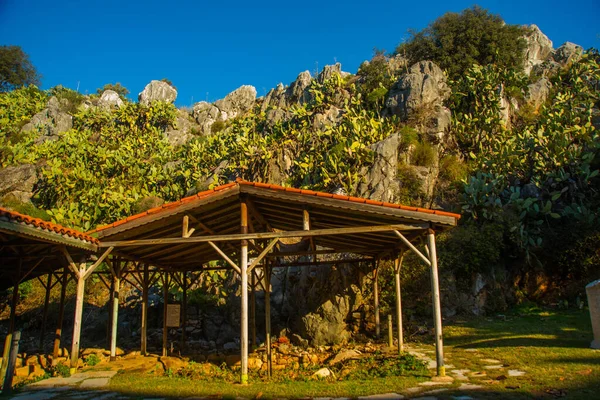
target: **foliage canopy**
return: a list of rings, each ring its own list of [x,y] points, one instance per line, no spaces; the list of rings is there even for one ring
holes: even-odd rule
[[[20,46],[0,46],[0,92],[4,92],[28,85],[39,85],[41,77],[37,72],[30,60],[28,55],[22,50]]]

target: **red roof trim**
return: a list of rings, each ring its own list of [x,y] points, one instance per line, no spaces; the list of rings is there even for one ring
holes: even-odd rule
[[[66,235],[73,238],[97,244],[100,242],[97,239],[79,231],[46,221],[0,207],[0,217],[5,217],[12,221],[19,223],[23,223],[28,225],[32,225],[37,228],[53,232],[62,235]]]
[[[383,207],[437,215],[451,217],[459,220],[461,215],[444,211],[413,207],[362,198],[348,196],[289,187],[266,183],[245,181],[239,178],[234,182],[216,187],[213,189],[200,192],[195,195],[183,198],[181,200],[165,204],[116,222],[98,227],[90,233],[99,231],[119,226],[125,223],[142,217],[146,215],[159,213],[168,209],[172,209],[200,198],[208,197],[214,194],[238,185],[251,186],[267,189],[299,194],[305,196],[313,196],[330,198],[334,199]]]

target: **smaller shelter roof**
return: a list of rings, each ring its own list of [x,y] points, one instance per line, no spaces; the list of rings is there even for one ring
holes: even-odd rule
[[[61,246],[66,246],[75,257],[96,252],[99,244],[98,239],[82,232],[0,207],[0,288],[5,288],[13,284],[16,280],[20,281],[46,274],[60,268],[65,264]]]

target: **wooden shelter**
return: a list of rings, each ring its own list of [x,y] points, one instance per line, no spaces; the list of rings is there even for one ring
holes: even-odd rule
[[[187,282],[186,272],[212,269],[210,261],[224,260],[224,266],[239,274],[241,282],[241,383],[247,382],[248,362],[248,281],[256,279],[258,270],[265,290],[265,304],[268,360],[270,360],[270,276],[273,268],[291,265],[332,264],[336,256],[344,262],[374,261],[387,258],[395,261],[397,327],[399,338],[398,350],[402,350],[402,325],[399,275],[404,251],[412,250],[431,268],[431,274],[438,375],[444,375],[441,320],[435,234],[455,226],[460,216],[442,211],[411,207],[347,196],[238,180],[98,228],[93,232],[99,239],[98,248],[113,250],[113,257],[137,262],[141,269],[145,301],[142,309],[147,309],[148,283],[151,279],[149,265],[164,273],[164,282],[168,288],[169,274],[182,274],[181,282]],[[118,312],[118,299],[113,308],[111,355],[115,349]],[[310,256],[310,261],[287,264],[280,262],[283,256]],[[142,352],[146,350],[146,317],[143,310],[142,321]],[[117,266],[112,267],[117,289],[120,276]],[[163,354],[166,354],[166,325],[163,327]],[[426,241],[425,255],[416,247]],[[289,244],[291,239],[297,240],[296,247]]]
[[[4,376],[7,369],[12,336],[15,330],[16,307],[19,296],[19,284],[30,279],[39,278],[46,289],[46,293],[40,342],[43,343],[50,290],[54,286],[59,283],[62,285],[58,322],[54,344],[54,357],[56,358],[60,347],[66,288],[70,273],[76,276],[89,276],[110,252],[110,250],[105,251],[103,257],[92,259],[94,254],[99,250],[98,239],[78,231],[2,208],[0,210],[0,289],[5,289],[13,285],[9,331],[5,341],[1,376]],[[83,303],[83,286],[78,284],[78,296],[76,306],[76,314],[72,346],[72,352],[78,357],[81,314]],[[48,277],[46,283],[41,279],[42,275]],[[12,377],[9,373],[7,382],[11,382]],[[94,263],[88,267],[90,260]],[[78,260],[77,266],[73,260]]]

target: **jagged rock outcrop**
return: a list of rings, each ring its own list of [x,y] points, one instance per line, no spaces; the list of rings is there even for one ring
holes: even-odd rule
[[[252,86],[248,85],[244,85],[230,93],[223,99],[217,101],[213,104],[203,101],[195,104],[193,108],[193,116],[199,125],[203,134],[208,135],[212,133],[214,123],[218,121],[224,122],[242,115],[251,110],[255,103],[256,99],[256,89]]]
[[[525,50],[525,59],[524,70],[526,74],[529,74],[535,66],[540,64],[546,60],[553,52],[553,45],[551,40],[535,25],[530,25],[528,28],[528,32],[524,37],[527,43]]]
[[[338,75],[343,78],[350,74],[341,70],[341,64],[339,62],[333,65],[326,65],[323,69],[318,75],[317,80],[319,83],[323,83],[328,80],[332,78],[336,75]]]
[[[67,131],[73,127],[73,120],[72,116],[62,110],[60,101],[54,96],[48,100],[47,108],[34,115],[30,121],[22,127],[21,132],[33,131],[37,130],[40,134],[35,143],[41,143],[48,140],[53,140],[57,139],[58,135]]]
[[[570,65],[573,61],[577,61],[583,53],[583,48],[580,46],[571,42],[566,42],[557,49],[552,56],[553,60],[563,66]]]
[[[139,93],[138,97],[139,103],[146,105],[155,100],[162,101],[169,103],[173,103],[177,97],[177,90],[169,84],[165,82],[156,80],[152,80],[149,84],[147,84],[143,91]]]
[[[390,202],[394,202],[397,198],[399,190],[399,184],[396,178],[398,165],[398,151],[400,139],[398,134],[394,134],[381,141],[376,143],[371,146],[376,155],[372,168],[366,169],[360,173],[364,178],[363,182],[359,184],[358,191],[359,196],[381,201]]]
[[[98,101],[98,106],[102,108],[109,109],[116,107],[116,108],[120,108],[124,104],[122,100],[119,96],[118,93],[112,90],[105,90],[102,94]]]
[[[309,88],[312,82],[312,78],[309,71],[304,71],[298,75],[297,79],[286,88],[281,83],[275,88],[269,91],[265,97],[261,106],[261,110],[268,113],[267,118],[275,122],[279,122],[287,114],[283,109],[295,104],[301,105],[310,101],[310,97]]]
[[[37,181],[37,176],[36,169],[33,165],[27,164],[0,169],[0,200],[4,201],[11,200],[23,203],[29,202],[33,195],[34,187]]]
[[[182,145],[186,143],[193,138],[192,130],[193,126],[192,122],[189,119],[189,114],[185,111],[179,109],[176,119],[175,125],[172,129],[168,129],[165,133],[165,135],[168,141],[173,147],[177,147]]]
[[[332,126],[336,125],[340,119],[342,114],[342,110],[334,106],[330,106],[327,110],[321,113],[317,113],[313,115],[312,125],[313,129],[323,131]]]

